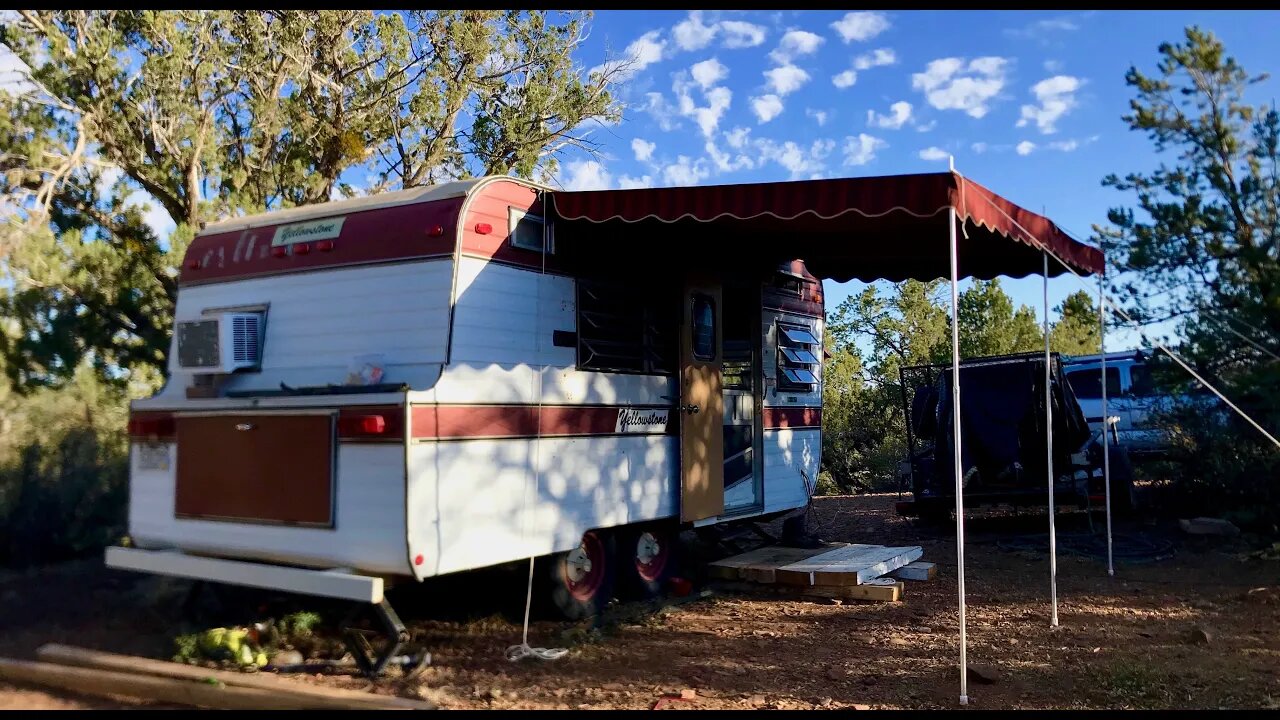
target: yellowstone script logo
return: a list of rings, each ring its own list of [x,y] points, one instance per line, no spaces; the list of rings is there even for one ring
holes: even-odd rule
[[[277,227],[272,242],[272,246],[290,245],[296,243],[337,238],[341,233],[344,217],[286,225]]]
[[[615,433],[636,433],[659,432],[665,431],[668,422],[669,414],[669,409],[641,409],[621,408],[618,413]]]

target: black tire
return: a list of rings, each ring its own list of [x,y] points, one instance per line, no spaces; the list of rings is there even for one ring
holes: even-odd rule
[[[679,559],[679,526],[673,522],[655,522],[623,528],[619,535],[617,550],[617,566],[621,581],[621,589],[628,598],[651,599],[665,594],[669,579],[676,575]]]
[[[543,584],[543,591],[539,594],[545,598],[549,610],[570,620],[578,620],[599,615],[613,598],[615,586],[617,555],[613,533],[601,530],[593,530],[585,533],[579,548],[541,558],[539,562],[541,569],[536,571]],[[589,569],[584,571],[583,555],[589,562]]]

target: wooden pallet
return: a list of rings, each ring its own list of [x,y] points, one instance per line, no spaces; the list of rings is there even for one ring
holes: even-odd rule
[[[806,586],[842,587],[862,585],[911,563],[921,557],[923,550],[919,547],[889,547],[876,545],[844,544],[811,549],[801,548],[767,547],[711,563],[709,570],[714,577],[732,580],[744,580],[761,583]]]

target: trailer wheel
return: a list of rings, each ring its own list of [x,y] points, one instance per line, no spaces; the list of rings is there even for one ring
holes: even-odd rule
[[[616,550],[612,535],[603,531],[587,531],[577,548],[563,553],[558,553],[547,558],[545,577],[548,582],[550,605],[567,619],[576,620],[596,615],[603,611],[613,596],[615,575]]]
[[[678,528],[671,523],[653,523],[626,529],[621,536],[619,551],[619,567],[625,578],[624,586],[629,595],[644,599],[660,596],[676,570],[678,550]]]

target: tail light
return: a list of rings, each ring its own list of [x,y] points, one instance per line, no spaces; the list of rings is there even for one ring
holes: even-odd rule
[[[384,435],[387,431],[387,420],[382,414],[361,414],[359,415],[349,415],[340,417],[338,421],[338,430],[340,435],[344,437],[376,437]]]
[[[130,417],[128,424],[128,434],[130,438],[139,439],[155,440],[174,437],[176,433],[176,425],[173,415],[151,414],[138,414]]]

